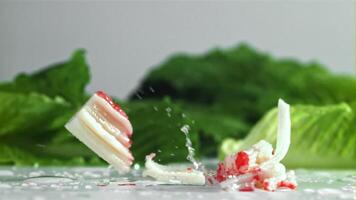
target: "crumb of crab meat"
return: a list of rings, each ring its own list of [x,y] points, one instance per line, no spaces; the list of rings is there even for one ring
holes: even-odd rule
[[[268,191],[275,191],[277,189],[278,185],[278,180],[277,182],[276,178],[268,178],[270,179],[265,179],[262,184],[263,188],[260,188],[265,190]]]
[[[254,188],[251,186],[247,186],[240,188],[239,191],[242,192],[250,192],[254,191]]]
[[[297,185],[291,182],[287,181],[282,181],[278,183],[278,188],[288,188],[292,190],[295,190],[297,186]]]
[[[280,163],[274,163],[276,164],[266,166],[261,172],[261,176],[265,179],[268,178],[272,178],[274,177],[280,180],[282,180],[286,179],[286,170],[284,165]]]
[[[219,182],[225,181],[229,176],[234,176],[244,174],[248,172],[249,168],[249,156],[245,151],[241,151],[233,155],[231,155],[227,157],[224,161],[219,163],[218,166],[216,176],[216,180]]]
[[[286,174],[286,180],[285,178],[284,182],[289,184],[290,187],[287,187],[291,189],[296,189],[297,185],[298,185],[296,179],[295,173],[292,169],[290,172],[289,170]]]
[[[264,140],[259,141],[259,142],[252,146],[252,148],[254,152],[257,152],[256,160],[256,164],[260,164],[271,159],[273,156],[273,149],[272,145]]]
[[[222,163],[222,164],[224,167],[224,173],[227,175],[225,176],[233,175],[237,173],[235,165],[235,155],[229,155],[231,156],[227,156],[226,158]]]
[[[242,151],[241,151],[236,154],[235,162],[235,166],[237,171],[242,174],[242,173],[246,173],[248,171],[249,163],[249,156],[246,152]]]
[[[226,172],[225,171],[225,167],[223,163],[220,163],[219,162],[217,171],[216,176],[216,180],[219,182],[225,181],[227,178]]]

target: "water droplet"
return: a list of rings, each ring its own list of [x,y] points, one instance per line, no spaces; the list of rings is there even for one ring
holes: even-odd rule
[[[7,176],[14,176],[14,173],[12,171],[8,170],[0,170],[0,176],[4,177]]]
[[[169,107],[167,107],[166,110],[167,113],[169,113],[173,110]]]
[[[46,198],[42,196],[35,196],[34,195],[33,200],[45,200]]]
[[[44,172],[42,171],[33,171],[29,173],[29,177],[36,177],[44,175]]]
[[[139,170],[140,169],[140,165],[137,163],[135,163],[133,167],[135,170]]]
[[[36,144],[37,147],[44,148],[47,146],[43,144]]]
[[[27,183],[22,183],[21,186],[24,187],[28,187],[30,185]]]
[[[32,177],[27,179],[23,181],[23,184],[25,184],[29,185],[30,183],[41,184],[53,184],[68,183],[73,181],[72,179],[64,177],[55,177],[47,176],[44,176],[40,177]]]
[[[340,194],[339,197],[341,199],[354,199],[354,198],[353,194],[355,193],[350,193],[352,194],[349,193],[347,194]]]
[[[342,190],[346,191],[355,192],[356,190],[356,186],[350,185],[346,186],[345,186],[341,188]]]
[[[141,95],[138,93],[135,94],[135,95],[137,98],[141,100],[142,99],[143,99]]]
[[[87,185],[86,184],[85,189],[92,189],[92,186],[91,185]]]
[[[330,188],[322,188],[324,189],[319,189],[317,192],[318,194],[328,196],[340,195],[341,193],[341,191],[336,189]]]
[[[189,133],[190,127],[189,125],[183,125],[180,130],[185,134],[188,134]]]
[[[0,189],[8,189],[12,188],[12,186],[8,184],[0,183]]]
[[[149,90],[153,93],[155,93],[155,91],[150,85]]]
[[[86,177],[93,178],[99,178],[102,176],[98,174],[90,171],[86,171],[82,174]]]
[[[304,189],[303,191],[306,193],[313,193],[316,192],[312,189]]]
[[[352,183],[356,183],[356,176],[354,175],[349,175],[340,179],[341,182]]]
[[[180,130],[185,134],[186,142],[185,146],[186,146],[188,150],[188,154],[187,159],[188,160],[193,164],[195,169],[198,170],[204,170],[202,164],[195,159],[195,150],[192,146],[192,143],[189,137],[190,126],[186,124],[182,126]]]

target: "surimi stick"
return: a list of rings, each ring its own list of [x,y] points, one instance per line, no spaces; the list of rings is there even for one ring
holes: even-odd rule
[[[125,173],[129,171],[134,159],[129,149],[131,145],[132,126],[126,114],[118,104],[114,103],[112,99],[103,92],[99,91],[94,94],[87,102],[72,118],[65,126],[67,130],[71,132],[76,137],[99,156],[114,167],[121,173]]]

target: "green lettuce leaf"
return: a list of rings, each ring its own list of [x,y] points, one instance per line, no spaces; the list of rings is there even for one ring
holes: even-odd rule
[[[29,75],[25,74],[20,74],[11,82],[0,84],[0,102],[2,102],[0,109],[0,145],[1,149],[0,158],[0,164],[32,165],[36,163],[44,165],[62,165],[73,164],[77,165],[92,164],[103,164],[103,162],[85,146],[75,139],[67,140],[59,139],[65,135],[72,137],[64,128],[64,125],[75,112],[78,108],[87,98],[85,87],[89,81],[89,70],[85,60],[85,54],[84,50],[78,50],[73,53],[71,58],[67,61],[51,65],[35,73]]]
[[[71,58],[68,61],[48,66],[48,67],[30,75],[22,73],[17,76],[13,82],[0,84],[0,91],[4,91],[20,93],[30,93],[35,92],[46,95],[53,98],[59,96],[63,98],[68,102],[76,106],[81,104],[85,101],[87,97],[85,93],[85,88],[88,83],[90,78],[89,69],[87,64],[85,60],[85,50],[78,50],[73,53]]]
[[[72,113],[70,105],[63,99],[59,97],[51,98],[41,94],[33,93],[24,94],[18,93],[0,92],[0,100],[1,104],[0,109],[0,135],[16,134],[21,135],[25,134],[28,135],[34,135],[57,129],[63,126],[63,125],[69,118]],[[15,136],[19,139],[21,139],[21,136]]]
[[[296,168],[354,168],[356,161],[356,148],[354,144],[356,143],[356,123],[355,112],[349,104],[341,103],[341,104],[326,106],[309,106],[299,105],[291,107],[292,134],[291,145],[288,153],[286,157],[282,162],[289,167]],[[242,140],[226,139],[222,144],[220,150],[220,157],[222,158],[237,151],[249,148],[260,140],[265,140],[275,145],[277,130],[277,109],[272,109],[254,126],[247,137]]]
[[[173,56],[155,68],[145,77],[137,90],[133,92],[131,99],[158,99],[168,95],[175,101],[177,100],[185,102],[183,109],[189,111],[190,107],[197,105],[201,107],[205,106],[207,112],[233,116],[249,126],[254,125],[262,116],[265,112],[274,107],[277,98],[282,98],[292,104],[300,104],[325,105],[342,102],[356,101],[356,82],[354,77],[343,75],[336,75],[331,73],[323,66],[317,63],[301,63],[291,59],[277,59],[266,53],[257,51],[249,46],[243,44],[236,47],[225,49],[214,49],[204,54],[196,55],[178,54]],[[247,131],[240,135],[245,136]]]

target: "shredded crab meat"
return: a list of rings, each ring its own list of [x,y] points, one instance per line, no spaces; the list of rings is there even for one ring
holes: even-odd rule
[[[269,191],[274,191],[280,188],[288,188],[294,190],[297,186],[295,175],[293,171],[286,172],[286,169],[284,165],[280,163],[287,154],[290,145],[291,131],[290,106],[281,99],[278,100],[278,125],[276,147],[275,153],[271,144],[263,140],[260,141],[247,150],[240,151],[235,154],[227,156],[223,162],[219,163],[215,178],[223,189],[229,190],[252,191],[257,188]]]
[[[162,182],[168,184],[175,184],[196,185],[204,185],[205,183],[205,177],[203,172],[194,169],[190,167],[186,168],[175,168],[168,166],[166,166],[156,163],[153,159],[156,155],[153,153],[147,156],[146,155],[146,160],[145,165],[146,169],[144,170],[142,175],[144,176],[148,176],[155,179],[160,182]]]

